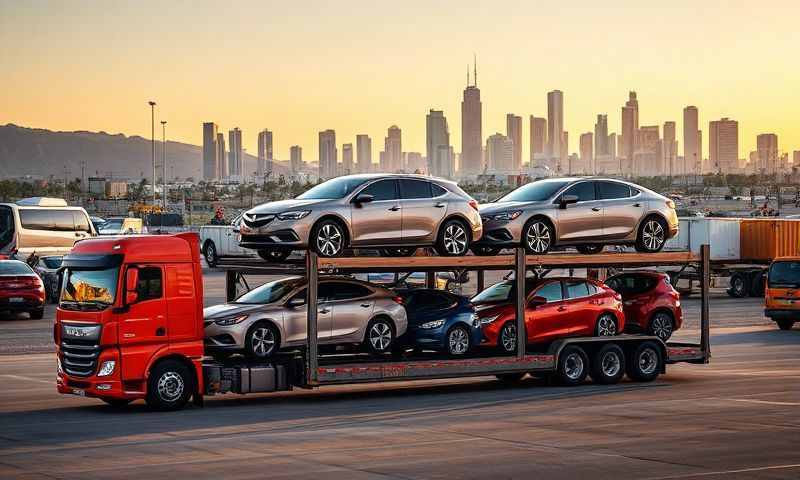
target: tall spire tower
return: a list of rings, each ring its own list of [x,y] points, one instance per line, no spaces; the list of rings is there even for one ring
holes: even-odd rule
[[[480,91],[477,87],[477,66],[476,57],[474,54],[473,79],[473,84],[469,84],[469,73],[467,85],[463,92],[463,99],[461,104],[462,122],[461,134],[462,140],[459,173],[461,177],[475,175],[483,172],[482,135],[482,105],[480,97]]]
[[[473,69],[473,76],[474,86],[477,87],[477,66],[476,55],[474,52],[473,57],[474,64]]]

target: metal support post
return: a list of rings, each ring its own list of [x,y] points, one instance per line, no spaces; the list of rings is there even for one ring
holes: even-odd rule
[[[479,293],[485,289],[485,271],[483,270],[478,270],[477,273],[477,292],[475,293]]]
[[[425,282],[426,284],[426,288],[431,289],[435,289],[436,287],[436,272],[426,272],[426,278]]]
[[[525,356],[527,340],[525,321],[526,293],[525,285],[526,281],[526,254],[525,249],[520,247],[515,249],[515,262],[516,304],[517,346],[517,358],[521,359]]]
[[[308,386],[318,386],[318,326],[317,322],[318,304],[318,258],[315,252],[308,250],[306,258],[307,282],[308,282],[307,291],[307,357],[306,361],[307,367],[306,382]]]
[[[700,247],[701,261],[700,267],[701,271],[701,345],[705,363],[708,363],[710,358],[710,326],[709,303],[709,295],[711,268],[710,267],[710,245],[705,244]]]
[[[236,299],[237,289],[237,272],[230,270],[226,270],[226,274],[225,279],[226,302],[230,302]]]

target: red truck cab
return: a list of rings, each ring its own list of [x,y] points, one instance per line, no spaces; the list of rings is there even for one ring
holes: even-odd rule
[[[58,353],[58,392],[99,398],[112,405],[123,405],[142,398],[157,409],[178,409],[192,397],[203,391],[203,295],[198,234],[184,233],[175,235],[96,238],[82,240],[64,257],[62,291],[54,326],[54,339]]]

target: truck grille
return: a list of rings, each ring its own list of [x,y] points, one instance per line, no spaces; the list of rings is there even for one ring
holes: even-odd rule
[[[82,377],[86,377],[92,375],[96,371],[97,365],[97,361],[100,351],[100,347],[95,340],[79,340],[72,339],[68,340],[62,340],[60,347],[60,355],[63,370],[70,375]]]

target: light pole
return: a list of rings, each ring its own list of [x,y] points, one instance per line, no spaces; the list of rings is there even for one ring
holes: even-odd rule
[[[162,201],[164,212],[167,208],[167,199],[166,197],[167,193],[166,160],[166,141],[165,130],[167,122],[166,120],[161,120],[162,130],[162,182],[163,186],[162,193]]]
[[[154,109],[157,103],[153,101],[148,102],[151,107],[151,149],[152,171],[152,205],[155,206],[156,202],[155,180],[156,176],[155,152],[154,125]]]

